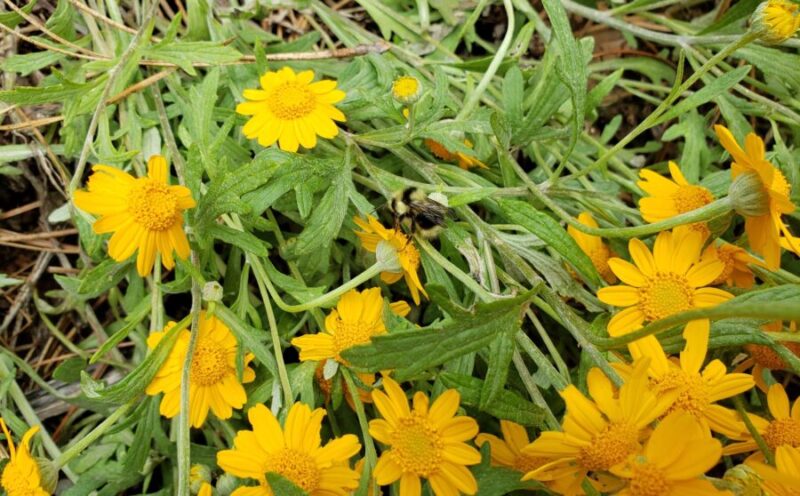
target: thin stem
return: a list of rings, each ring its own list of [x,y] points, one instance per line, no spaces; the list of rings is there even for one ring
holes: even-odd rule
[[[772,452],[759,432],[752,422],[749,415],[744,408],[742,400],[740,396],[735,396],[733,399],[735,408],[746,427],[769,464],[774,466],[775,460]]]
[[[121,406],[116,410],[84,437],[71,446],[65,451],[61,455],[54,463],[59,468],[63,468],[74,458],[79,455],[102,436],[121,419],[124,415],[138,404],[138,400],[133,400]]]
[[[349,370],[345,367],[340,367],[355,409],[364,441],[366,457],[365,464],[363,470],[367,473],[372,473],[372,469],[375,465],[377,460],[377,455],[373,439],[369,433],[369,428],[363,404],[360,397]],[[373,486],[371,493],[377,495],[378,488]]]
[[[518,350],[515,350],[512,357],[512,360],[519,375],[534,404],[541,408],[544,412],[545,416],[545,420],[549,428],[555,430],[560,430],[560,425],[556,417],[555,417],[541,393],[533,378],[525,365],[524,361]]]
[[[491,301],[495,298],[488,292],[476,281],[471,277],[462,271],[438,252],[428,241],[418,236],[417,235],[416,240],[418,245],[423,249],[426,254],[436,261],[439,265],[461,282],[474,293],[483,301]]]

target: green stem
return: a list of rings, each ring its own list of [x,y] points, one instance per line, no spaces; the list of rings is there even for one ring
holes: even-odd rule
[[[364,472],[370,474],[377,461],[377,454],[373,440],[369,432],[369,428],[363,404],[359,395],[349,370],[345,367],[340,367],[343,376],[355,408],[365,447],[365,459]],[[378,487],[373,487],[371,493],[378,494]]]
[[[555,417],[541,393],[533,378],[525,365],[524,361],[518,350],[515,350],[512,357],[513,362],[526,389],[534,404],[540,407],[545,412],[545,420],[549,429],[556,430],[560,430],[560,425],[556,417]]]
[[[488,302],[494,299],[492,295],[488,292],[470,276],[466,274],[437,251],[428,241],[421,237],[417,236],[415,238],[419,247],[438,264],[462,283],[482,300]]]
[[[749,415],[744,408],[742,400],[740,396],[733,397],[735,407],[747,429],[770,465],[775,465],[774,456],[765,441],[752,422]]]
[[[180,412],[177,420],[178,424],[177,445],[178,469],[178,482],[176,495],[181,496],[190,496],[190,470],[191,466],[190,441],[190,385],[192,361],[198,338],[201,303],[200,287],[197,281],[193,278],[191,292],[192,302],[191,313],[192,319],[190,337],[182,372],[180,395]],[[200,264],[196,252],[192,249],[191,256],[191,264],[199,268]]]
[[[123,417],[127,412],[131,410],[138,404],[138,400],[133,400],[121,406],[116,410],[84,437],[68,448],[54,463],[59,469],[63,468],[74,458],[79,455],[88,447],[96,441],[115,425],[117,421]]]
[[[455,120],[460,121],[468,117],[480,100],[500,66],[513,40],[515,26],[514,9],[511,0],[503,0],[508,26],[503,39],[498,49],[475,90],[469,94],[468,98]]]
[[[757,39],[758,35],[749,31],[726,46],[704,64],[664,99],[660,105],[637,126],[596,161],[591,168],[602,168],[608,160],[640,134],[654,125],[663,113],[667,111],[677,99],[697,81],[716,65],[738,49]]]

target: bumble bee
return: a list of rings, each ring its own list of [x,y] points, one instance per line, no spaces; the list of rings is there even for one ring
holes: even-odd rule
[[[443,194],[433,193],[430,198],[424,191],[414,187],[410,187],[395,193],[389,203],[389,208],[394,216],[396,225],[402,224],[405,228],[419,234],[423,237],[428,239],[435,238],[444,225],[445,219],[450,210],[447,204],[447,199]]]

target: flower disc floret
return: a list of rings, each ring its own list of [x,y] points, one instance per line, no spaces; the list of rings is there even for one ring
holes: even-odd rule
[[[639,429],[627,423],[613,423],[607,425],[603,431],[595,435],[591,443],[581,449],[577,458],[580,464],[588,470],[593,471],[606,470],[622,462],[639,448]]]

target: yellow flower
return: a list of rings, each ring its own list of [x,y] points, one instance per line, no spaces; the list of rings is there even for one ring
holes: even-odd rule
[[[99,234],[113,232],[108,247],[109,254],[115,261],[125,261],[138,250],[137,263],[138,273],[144,277],[151,273],[157,253],[161,255],[163,265],[168,269],[174,268],[173,250],[181,260],[189,257],[190,249],[183,227],[183,211],[195,207],[190,190],[183,186],[169,186],[168,167],[165,158],[156,154],[148,160],[148,177],[136,178],[116,168],[105,165],[95,165],[88,181],[88,191],[76,191],[73,197],[75,205],[85,211],[101,217],[93,225],[93,230]]]
[[[321,440],[321,429],[325,411],[319,408],[312,411],[306,404],[294,403],[290,409],[283,428],[268,408],[262,404],[255,405],[247,412],[252,429],[239,431],[234,440],[234,448],[217,452],[217,463],[225,471],[237,477],[256,479],[260,485],[237,488],[230,496],[274,496],[273,492],[266,479],[266,474],[272,472],[279,474],[301,488],[310,496],[346,496],[359,486],[359,474],[349,466],[349,459],[360,451],[361,446],[356,436],[349,434],[333,439],[323,446]]]
[[[197,492],[197,496],[212,496],[213,494],[213,489],[211,485],[207,482],[202,482],[199,491]]]
[[[800,449],[786,446],[781,446],[776,451],[775,457],[776,467],[772,467],[758,462],[753,462],[751,465],[762,479],[762,487],[767,495],[772,496],[797,496],[800,485]]]
[[[476,479],[466,466],[480,463],[480,453],[466,443],[478,433],[477,421],[469,417],[455,415],[459,407],[460,395],[456,390],[451,389],[444,392],[429,407],[429,398],[422,392],[415,393],[411,410],[405,394],[399,385],[389,377],[383,377],[384,392],[376,390],[372,393],[375,406],[383,418],[371,420],[369,424],[369,432],[372,437],[389,447],[381,455],[373,471],[373,475],[379,485],[384,486],[400,480],[399,494],[406,496],[421,496],[421,479],[427,479],[435,496],[457,496],[461,493],[474,496],[478,489]]]
[[[714,306],[733,297],[730,293],[716,288],[705,287],[717,278],[724,269],[724,264],[717,259],[699,260],[704,237],[695,230],[686,229],[673,232],[658,233],[652,254],[642,241],[635,239],[629,240],[629,251],[635,265],[618,258],[611,258],[608,263],[611,269],[625,285],[620,285],[602,288],[597,293],[598,298],[606,304],[626,308],[613,316],[608,325],[608,332],[613,336],[623,335],[640,328],[645,321],[653,322],[687,310]],[[700,332],[707,336],[710,326],[708,318],[689,322],[684,332]],[[638,341],[628,346],[634,348]]]
[[[763,257],[769,270],[777,270],[780,266],[781,234],[783,234],[792,251],[800,255],[800,248],[780,216],[793,212],[795,207],[790,198],[791,188],[781,171],[766,159],[764,141],[752,132],[746,136],[744,151],[739,145],[729,130],[725,126],[717,125],[715,130],[721,144],[730,154],[733,160],[731,169],[733,180],[744,174],[750,174],[757,179],[768,200],[765,213],[757,215],[745,216],[745,229],[751,249]]]
[[[381,279],[388,284],[392,284],[404,278],[416,305],[420,303],[419,292],[428,297],[420,281],[417,273],[420,263],[420,256],[418,250],[411,242],[409,237],[398,228],[387,229],[374,217],[368,216],[367,222],[359,218],[354,218],[354,222],[364,231],[356,231],[355,234],[360,238],[362,245],[368,252],[376,253],[378,242],[387,241],[396,251],[402,270],[398,272],[391,272],[385,271],[381,273]]]
[[[10,432],[2,418],[0,418],[0,426],[6,438],[10,459],[6,464],[0,477],[0,485],[6,492],[8,496],[50,496],[49,492],[42,487],[42,479],[39,467],[29,450],[30,441],[39,430],[39,426],[33,426],[26,431],[19,445],[15,446]]]
[[[260,77],[261,89],[245,89],[243,95],[247,101],[237,104],[236,112],[243,115],[252,116],[243,128],[243,132],[248,139],[257,138],[260,145],[267,147],[277,142],[282,150],[296,152],[301,144],[305,148],[310,149],[317,145],[317,135],[327,139],[335,137],[339,131],[335,121],[345,122],[345,115],[333,105],[344,99],[346,95],[343,91],[336,89],[337,82],[333,80],[324,80],[313,82],[314,73],[311,69],[296,74],[290,67],[284,67],[278,71],[269,71]]]
[[[379,288],[371,288],[360,292],[354,289],[345,293],[325,320],[325,332],[295,338],[290,342],[294,346],[300,348],[300,361],[316,360],[320,361],[330,359],[346,365],[340,354],[343,351],[355,346],[369,343],[373,336],[386,334],[386,328],[383,319],[384,302]],[[391,304],[390,310],[407,313],[410,308],[402,301]]]
[[[744,349],[749,353],[750,357],[737,366],[737,372],[745,371],[752,366],[751,373],[757,385],[762,391],[767,392],[769,388],[766,383],[763,375],[764,369],[777,371],[782,370],[790,370],[788,364],[770,347],[766,345],[752,344],[745,344]],[[762,325],[762,330],[767,333],[783,332],[783,323],[780,321]],[[800,356],[800,342],[782,341],[778,341],[784,346],[797,356]],[[789,332],[797,332],[797,327],[795,322],[791,322],[789,326]]]
[[[701,186],[693,185],[686,180],[677,164],[670,160],[669,167],[672,180],[666,178],[655,172],[648,170],[640,170],[641,180],[636,184],[649,195],[638,200],[643,220],[651,223],[668,219],[675,216],[695,210],[709,204],[714,201],[714,197],[709,190]],[[705,222],[690,224],[691,228],[701,232],[706,238],[710,232]]]
[[[790,410],[790,403],[787,393],[781,384],[773,384],[769,389],[767,395],[768,409],[774,420],[769,421],[756,415],[750,414],[749,416],[754,426],[770,449],[774,450],[780,446],[789,446],[795,448],[800,448],[800,398],[796,398]],[[727,455],[751,452],[758,449],[757,443],[747,431],[744,437],[737,439],[738,442],[726,446],[722,452]],[[761,456],[756,459],[762,460]]]
[[[724,364],[716,358],[703,368],[708,346],[708,335],[701,333],[689,333],[685,335],[686,344],[677,361],[668,359],[658,340],[652,335],[637,341],[638,346],[631,349],[635,360],[640,356],[648,357],[650,361],[648,372],[650,379],[650,389],[658,396],[678,392],[678,396],[668,413],[684,411],[692,414],[705,426],[730,438],[740,438],[746,429],[736,412],[715,403],[751,389],[754,385],[753,378],[749,374],[735,373],[728,373]],[[615,363],[611,365],[627,380],[636,374],[631,367],[620,363]]]
[[[788,0],[770,0],[760,4],[752,16],[754,29],[759,33],[761,39],[766,42],[775,44],[780,43],[794,36],[794,35],[800,27],[800,17],[797,4]]]
[[[246,403],[246,394],[242,384],[252,382],[255,378],[255,373],[248,365],[253,358],[252,354],[246,354],[242,380],[240,383],[236,373],[237,340],[224,323],[213,316],[208,316],[202,311],[199,318],[199,331],[192,361],[190,375],[190,422],[193,427],[198,428],[203,425],[210,409],[220,420],[232,417],[232,408],[239,409]],[[176,416],[180,409],[181,376],[190,338],[190,332],[184,329],[178,337],[168,357],[146,389],[147,394],[153,396],[164,393],[160,406],[160,413],[169,419]],[[176,323],[170,321],[163,331],[152,333],[147,340],[148,347],[153,349]]]
[[[719,441],[711,437],[710,432],[693,417],[685,413],[676,413],[668,416],[656,427],[649,439],[641,455],[631,457],[628,463],[611,469],[613,473],[627,481],[627,487],[616,494],[620,496],[652,496],[725,495],[732,496],[731,492],[716,489],[711,482],[703,478],[704,474],[718,463],[721,457],[721,446]]]
[[[617,278],[609,268],[608,261],[612,254],[611,250],[603,241],[601,237],[586,234],[570,225],[567,228],[568,234],[573,238],[584,253],[589,257],[597,271],[606,282],[610,284],[617,282]],[[589,212],[583,212],[577,217],[580,223],[589,227],[597,228],[599,227],[597,223]]]
[[[420,95],[422,87],[418,79],[412,76],[404,75],[394,80],[391,91],[394,99],[403,104],[408,104],[417,101]]]
[[[764,266],[761,262],[753,257],[745,250],[737,246],[727,243],[716,245],[712,243],[706,247],[701,257],[701,261],[710,258],[718,258],[724,265],[724,269],[716,279],[710,283],[711,286],[724,284],[728,286],[749,289],[755,284],[755,278],[753,272],[749,269],[749,264]]]
[[[474,167],[488,168],[488,166],[476,158],[461,152],[451,152],[440,143],[427,137],[424,142],[431,152],[438,158],[445,161],[457,161],[460,168],[467,170]],[[473,148],[472,142],[467,139],[464,140],[464,145],[469,148]]]
[[[580,485],[588,473],[604,472],[621,463],[640,449],[640,440],[647,431],[651,423],[669,409],[677,394],[673,393],[658,396],[652,391],[647,376],[648,360],[641,360],[616,394],[611,382],[599,369],[592,369],[587,376],[587,385],[593,401],[586,397],[572,384],[559,393],[566,403],[566,414],[563,421],[562,432],[551,431],[543,432],[537,440],[523,449],[523,453],[531,457],[542,457],[548,459],[547,463],[525,475],[522,480],[557,481],[573,481],[568,489],[562,490],[564,494],[583,494]]]

